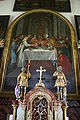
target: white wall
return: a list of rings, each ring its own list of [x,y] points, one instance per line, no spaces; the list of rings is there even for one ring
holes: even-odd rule
[[[15,0],[0,0],[0,15],[10,15],[10,19],[9,26],[13,20],[18,16],[22,14],[24,12],[13,12],[13,8],[14,6]],[[72,24],[76,32],[75,26],[75,22],[74,15],[80,15],[80,0],[70,0],[71,6],[71,12],[65,13],[67,12],[59,12],[68,19]],[[77,37],[77,34],[76,35]]]

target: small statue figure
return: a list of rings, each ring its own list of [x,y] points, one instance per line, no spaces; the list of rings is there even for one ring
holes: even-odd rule
[[[65,88],[67,84],[66,78],[63,72],[62,71],[62,67],[60,65],[58,68],[57,66],[57,71],[53,72],[55,73],[52,75],[57,77],[55,85],[56,88],[57,86],[57,93],[61,95],[59,96],[58,94],[58,99],[62,99],[63,97],[63,92],[62,94],[63,88]]]
[[[23,94],[25,95],[28,87],[28,74],[26,73],[26,69],[24,68],[21,69],[22,72],[18,75],[17,79],[17,83],[18,83],[20,87],[20,92],[22,98]]]

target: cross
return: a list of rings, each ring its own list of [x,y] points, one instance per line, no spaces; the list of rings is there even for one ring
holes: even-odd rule
[[[43,74],[41,73],[46,71],[46,69],[41,69],[44,67],[40,66],[40,70],[37,69],[36,72],[40,72],[40,78],[39,82],[42,83],[42,78],[41,80],[42,75]]]

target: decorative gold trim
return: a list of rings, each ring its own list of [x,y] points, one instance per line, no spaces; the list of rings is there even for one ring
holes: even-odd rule
[[[3,80],[6,72],[7,61],[9,50],[11,39],[12,31],[15,26],[21,19],[27,15],[34,13],[44,12],[45,13],[51,13],[56,15],[62,19],[62,21],[63,19],[65,23],[69,26],[71,34],[72,46],[73,52],[73,56],[74,62],[75,72],[76,86],[76,94],[78,97],[79,90],[77,86],[78,86],[79,83],[80,85],[79,76],[79,66],[78,62],[77,47],[75,35],[75,32],[73,27],[69,21],[62,15],[57,12],[51,10],[41,9],[35,9],[33,10],[27,11],[15,19],[10,26],[7,33],[6,38],[5,48],[4,48],[2,60],[1,64],[0,75],[0,83],[1,89],[0,90],[2,91],[3,84]]]
[[[80,40],[78,43],[78,49],[80,49]]]

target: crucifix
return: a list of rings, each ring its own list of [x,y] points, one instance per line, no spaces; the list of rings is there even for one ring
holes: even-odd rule
[[[39,83],[42,83],[42,78],[41,80],[42,75],[43,74],[41,73],[46,71],[46,69],[41,69],[44,67],[40,66],[40,70],[37,69],[36,72],[40,72],[40,78]]]

